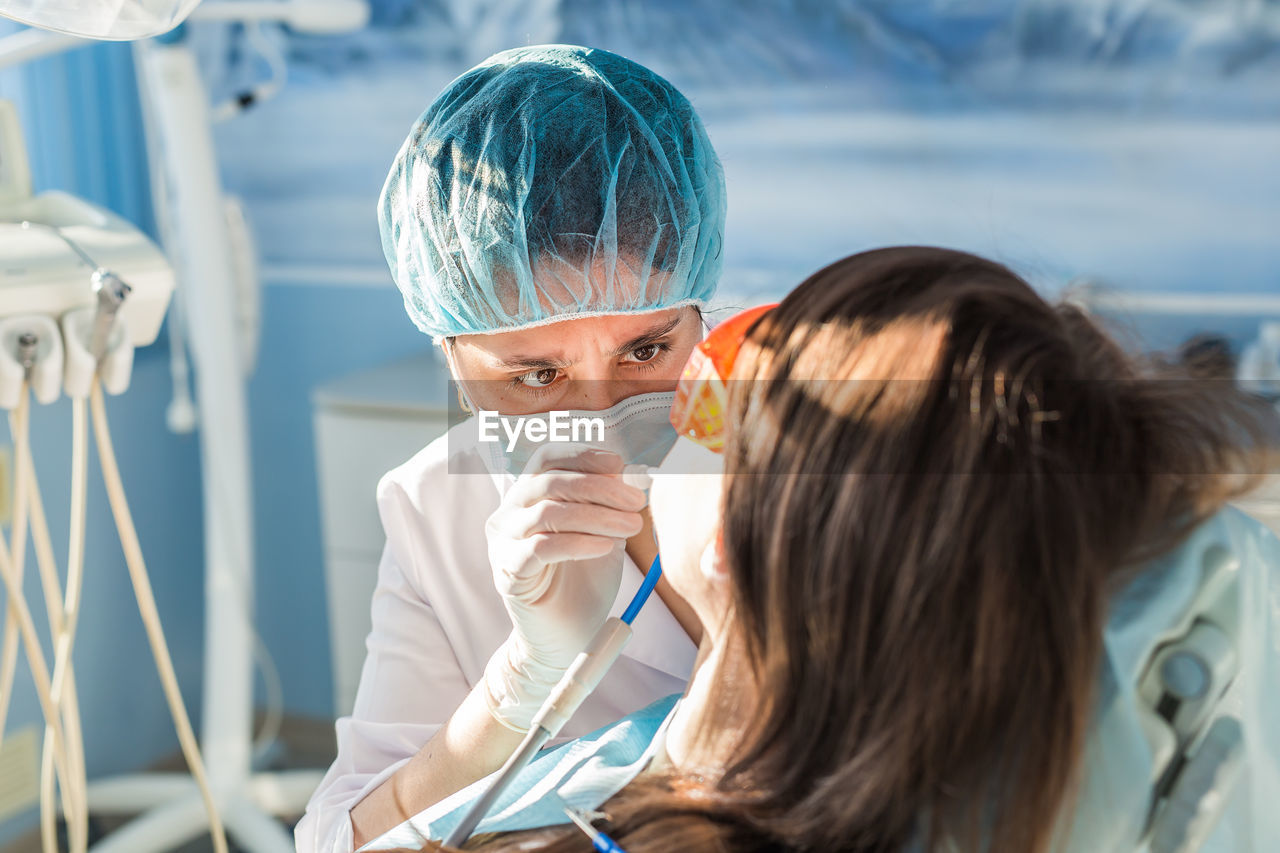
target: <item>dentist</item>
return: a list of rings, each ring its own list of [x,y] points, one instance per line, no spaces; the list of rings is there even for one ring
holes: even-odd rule
[[[383,248],[411,319],[442,348],[467,409],[520,421],[523,438],[544,434],[549,411],[599,419],[606,439],[591,446],[519,440],[482,441],[471,417],[383,478],[376,496],[387,539],[372,605],[373,624],[353,715],[337,721],[338,755],[295,831],[299,851],[349,852],[445,796],[497,769],[527,730],[532,712],[610,612],[628,601],[657,554],[644,492],[623,477],[629,463],[656,464],[676,438],[666,419],[678,374],[702,334],[701,307],[712,294],[720,276],[725,202],[722,167],[688,99],[656,74],[615,54],[578,47],[542,46],[501,52],[452,82],[415,124],[393,165],[379,202]],[[689,607],[661,581],[625,654],[563,732],[578,736],[684,688],[702,628]]]

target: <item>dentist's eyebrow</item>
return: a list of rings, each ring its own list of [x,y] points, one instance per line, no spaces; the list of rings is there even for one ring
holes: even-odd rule
[[[561,369],[570,366],[570,362],[551,358],[541,357],[515,356],[500,359],[501,368],[512,370],[530,371],[548,369]]]
[[[671,332],[680,324],[684,317],[684,312],[678,312],[675,316],[661,326],[656,327],[629,341],[620,346],[614,354],[617,358],[629,354],[635,350],[656,343]]]

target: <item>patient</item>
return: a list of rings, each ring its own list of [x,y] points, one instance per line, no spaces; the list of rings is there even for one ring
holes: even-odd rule
[[[1271,413],[1222,382],[1152,381],[1153,369],[1130,361],[1080,310],[1049,304],[1006,268],[967,254],[928,248],[895,248],[851,256],[816,273],[752,326],[733,366],[723,455],[681,440],[655,479],[651,504],[667,577],[698,613],[705,630],[698,668],[647,769],[599,807],[607,817],[596,824],[628,851],[1049,851],[1073,817],[1099,692],[1112,601],[1135,575],[1178,547],[1274,461]],[[476,838],[482,849],[590,850],[580,830],[558,826]],[[1258,607],[1272,638],[1280,591],[1272,565]],[[1250,760],[1276,764],[1274,730],[1270,740],[1249,743]],[[687,473],[722,465],[723,478]]]

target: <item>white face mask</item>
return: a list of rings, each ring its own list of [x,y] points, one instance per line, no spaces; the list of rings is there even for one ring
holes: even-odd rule
[[[661,463],[676,441],[677,435],[670,422],[670,410],[676,394],[672,391],[643,394],[626,398],[608,409],[599,411],[569,410],[517,416],[501,416],[494,412],[480,411],[476,416],[479,421],[480,448],[488,450],[487,458],[494,471],[505,470],[518,475],[524,471],[534,453],[546,443],[566,441],[615,452],[621,456],[625,464],[655,466]]]

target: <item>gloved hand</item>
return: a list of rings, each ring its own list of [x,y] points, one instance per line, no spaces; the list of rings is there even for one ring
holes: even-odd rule
[[[625,540],[642,530],[641,511],[647,502],[644,491],[623,481],[624,460],[612,452],[561,443],[541,447],[485,525],[494,580],[514,625],[512,633],[487,664],[484,676],[486,703],[493,717],[510,728],[524,732],[555,684],[607,618],[620,588]]]

